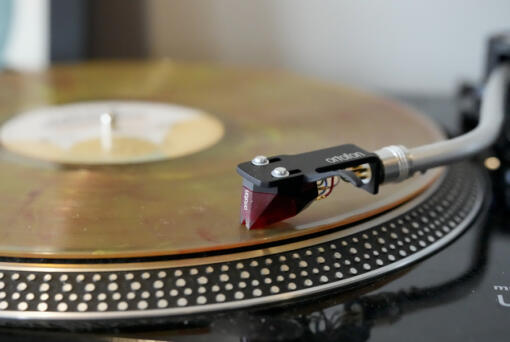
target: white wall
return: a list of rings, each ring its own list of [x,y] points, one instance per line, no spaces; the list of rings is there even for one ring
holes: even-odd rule
[[[3,58],[4,66],[16,70],[33,71],[42,69],[49,65],[50,60],[49,51],[49,0],[15,0],[13,3],[13,11],[11,19],[11,24],[4,49],[4,54]]]
[[[453,91],[457,81],[464,78],[473,79],[480,77],[483,63],[485,39],[492,32],[510,28],[510,0],[440,0],[418,1],[388,0],[262,0],[250,1],[228,0],[192,0],[182,1],[150,0],[148,13],[151,24],[149,30],[153,55],[184,59],[212,60],[227,63],[285,68],[329,80],[390,92],[421,93],[441,93]]]

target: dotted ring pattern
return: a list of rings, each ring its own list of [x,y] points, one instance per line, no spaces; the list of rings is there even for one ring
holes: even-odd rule
[[[135,317],[143,312],[151,311],[172,315],[172,309],[183,308],[193,308],[197,313],[211,304],[242,302],[280,294],[287,294],[334,282],[339,287],[351,277],[370,273],[380,268],[402,261],[452,233],[466,218],[482,195],[479,172],[467,163],[451,167],[440,188],[423,202],[409,211],[391,220],[354,234],[321,244],[267,256],[207,265],[150,270],[93,272],[39,272],[0,270],[0,314],[5,318],[9,318],[9,313],[36,312],[43,314],[60,313],[102,313],[105,317],[119,312],[130,313]]]

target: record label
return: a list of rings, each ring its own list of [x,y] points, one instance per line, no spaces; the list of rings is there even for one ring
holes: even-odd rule
[[[103,102],[88,102],[49,107],[35,110],[16,116],[3,126],[0,133],[1,142],[7,149],[30,157],[63,163],[80,164],[113,164],[136,163],[174,158],[200,151],[216,143],[223,135],[224,131],[222,123],[210,115],[199,110],[181,106],[160,103],[121,101],[105,101]]]

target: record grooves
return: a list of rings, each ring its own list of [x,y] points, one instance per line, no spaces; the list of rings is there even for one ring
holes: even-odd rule
[[[22,106],[7,95],[0,112],[2,122],[0,158],[0,256],[12,258],[48,259],[119,259],[211,254],[302,238],[369,218],[405,203],[435,184],[442,173],[441,169],[432,170],[405,183],[389,185],[377,196],[364,194],[347,184],[342,184],[324,201],[318,201],[301,214],[267,229],[248,231],[239,222],[240,179],[235,170],[237,163],[261,153],[272,154],[306,151],[347,142],[356,142],[367,150],[398,142],[412,147],[444,139],[442,131],[430,120],[409,108],[385,99],[346,88],[327,85],[285,74],[154,61],[149,63],[131,62],[88,63],[76,66],[57,66],[37,77],[25,75],[0,75],[0,85],[26,97]],[[58,98],[34,98],[20,86],[29,82],[35,88],[59,94]],[[407,128],[403,131],[394,121]]]

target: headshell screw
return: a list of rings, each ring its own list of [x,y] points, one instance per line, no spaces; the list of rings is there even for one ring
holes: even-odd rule
[[[259,156],[254,157],[251,162],[254,165],[259,166],[263,166],[269,164],[269,159],[265,156],[261,155],[257,155]]]
[[[271,173],[272,176],[276,178],[283,178],[289,176],[289,171],[284,167],[278,167],[274,169],[273,169]]]

